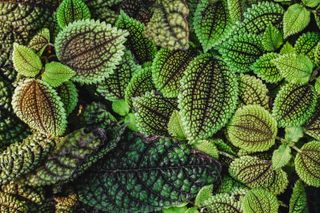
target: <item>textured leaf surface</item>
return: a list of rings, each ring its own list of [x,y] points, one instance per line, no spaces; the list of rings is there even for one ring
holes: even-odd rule
[[[289,146],[285,144],[281,144],[273,153],[272,158],[272,163],[273,169],[278,169],[286,165],[290,161],[291,157],[291,150]]]
[[[320,40],[320,36],[318,33],[314,32],[308,32],[303,34],[297,39],[294,47],[296,51],[296,53],[301,54],[303,54],[307,56],[313,61],[316,47],[318,43]]]
[[[15,90],[12,102],[13,108],[17,116],[23,121],[28,124],[31,128],[36,129],[44,133],[56,136],[62,135],[64,133],[66,126],[66,113],[60,98],[54,90],[48,85],[46,83],[39,80],[29,79],[22,82]]]
[[[319,100],[315,111],[312,116],[307,122],[304,126],[304,129],[306,133],[317,140],[319,140],[320,142],[320,113]]]
[[[289,206],[289,213],[306,213],[310,211],[308,211],[307,196],[302,180],[299,180],[295,182],[291,196]]]
[[[170,117],[168,124],[168,131],[170,135],[176,138],[181,140],[185,140],[186,138],[186,134],[184,128],[183,130],[183,126],[180,114],[179,113],[177,110],[174,110]]]
[[[62,85],[57,88],[56,89],[57,92],[59,97],[60,97],[67,115],[68,115],[74,110],[77,105],[78,99],[78,94],[76,86],[70,81],[63,83]]]
[[[235,75],[230,71],[222,60],[209,54],[202,54],[194,59],[188,66],[184,76],[181,81],[181,92],[179,95],[179,103],[180,113],[187,135],[189,139],[205,139],[211,136],[224,126],[232,115],[236,108],[238,92],[238,87]]]
[[[271,193],[265,190],[261,189],[253,189],[247,193],[244,197],[242,203],[243,201],[243,211],[247,213],[267,213],[265,212],[272,213],[278,213],[279,204],[277,198]]]
[[[317,100],[316,90],[311,85],[307,85],[285,84],[278,93],[274,102],[272,113],[274,117],[277,121],[280,127],[293,126],[300,126],[307,122],[313,114],[315,112]]]
[[[262,44],[265,50],[268,51],[274,51],[279,48],[282,44],[283,42],[283,38],[281,32],[277,28],[272,25],[268,25],[268,26],[262,36]]]
[[[63,28],[67,26],[68,24],[79,20],[90,19],[91,17],[90,11],[87,5],[81,0],[63,0],[59,7],[58,8],[56,15],[57,17],[57,21],[60,27]]]
[[[319,165],[320,159],[320,143],[317,141],[313,141],[303,145],[301,149],[300,148],[301,152],[298,152],[295,159],[295,165],[296,171],[299,176],[303,181],[309,185],[316,187],[320,187],[320,163]]]
[[[150,93],[148,93],[141,97],[134,98],[133,103],[133,107],[135,112],[137,125],[139,130],[145,134],[150,135],[168,135],[167,126],[171,115],[176,108],[177,110],[177,104],[175,99],[169,98],[164,98],[163,96]]]
[[[202,207],[205,211],[203,212],[218,213],[222,212],[235,213],[240,213],[244,211],[242,211],[241,202],[236,200],[236,199],[231,196],[227,194],[219,194],[212,196],[212,197],[203,203]]]
[[[218,185],[220,177],[220,164],[216,161],[208,157],[190,150],[190,147],[182,143],[167,139],[159,139],[150,143],[145,143],[142,139],[129,135],[127,140],[123,140],[119,147],[111,153],[92,170],[100,172],[94,172],[89,176],[84,177],[84,183],[78,186],[82,188],[79,191],[80,200],[89,205],[105,211],[130,212],[147,212],[160,210],[165,206],[172,206],[186,202],[193,198],[202,187],[209,184]]]
[[[62,63],[68,66],[77,73],[73,80],[85,83],[95,83],[101,81],[110,75],[114,70],[116,66],[120,63],[124,48],[125,36],[127,36],[127,32],[118,29],[99,21],[87,20],[80,21],[76,21],[69,25],[60,32],[56,38],[55,43],[56,52],[57,56]]]
[[[50,33],[49,29],[45,28],[40,31],[29,41],[28,46],[28,47],[37,52],[41,55],[43,50],[45,49],[50,42]]]
[[[0,192],[0,211],[2,212],[19,213],[23,212],[27,212],[27,208],[28,210],[26,203],[23,201],[21,201],[14,196],[11,195],[4,192]]]
[[[310,18],[310,11],[309,11],[302,5],[296,3],[290,6],[285,13],[283,19],[283,29],[285,38],[289,36],[297,33],[301,31],[309,24]]]
[[[153,62],[152,67],[152,77],[155,85],[158,90],[166,97],[175,97],[179,94],[180,86],[180,81],[182,78],[188,65],[196,55],[194,51],[190,50],[177,50],[173,51],[162,48],[157,54]]]
[[[219,1],[201,0],[198,5],[194,15],[193,27],[197,36],[200,41],[205,52],[211,49],[212,47],[221,42],[221,41],[228,31],[230,20],[227,7],[227,2],[224,0]]]
[[[184,49],[188,49],[189,45],[189,28],[187,20],[187,16],[189,15],[189,10],[184,0],[175,0],[171,1],[167,0],[158,0],[152,16],[149,23],[147,25],[144,33],[158,45],[164,48],[167,48],[171,50]]]
[[[57,87],[61,85],[63,83],[67,81],[72,77],[75,75],[75,71],[74,71],[67,66],[64,65],[58,62],[50,62],[45,65],[45,71],[42,75],[42,80],[49,84],[49,85],[53,87]]]
[[[257,105],[249,105],[241,108],[237,110],[231,121],[228,125],[227,131],[229,140],[236,146],[247,151],[255,152],[260,151],[266,151],[275,143],[275,139],[278,131],[277,127],[277,123],[270,113],[262,107]]]

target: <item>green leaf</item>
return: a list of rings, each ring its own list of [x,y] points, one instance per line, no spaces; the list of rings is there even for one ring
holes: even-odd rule
[[[163,97],[163,96],[152,93],[147,93],[141,97],[134,98],[133,102],[133,106],[135,113],[137,125],[139,130],[143,133],[149,135],[162,135],[166,136],[168,133],[167,126],[171,115],[176,108],[177,110],[177,104],[175,99],[167,98]]]
[[[216,45],[220,43],[228,31],[229,26],[230,24],[230,20],[227,7],[227,4],[225,0],[220,1],[204,0],[200,0],[197,6],[194,16],[193,25],[196,35],[200,42],[203,48],[204,52],[206,52]]]
[[[129,112],[129,107],[128,103],[124,100],[117,100],[112,102],[112,110],[118,114],[122,116],[124,116],[128,114]]]
[[[312,7],[312,8],[317,6],[318,4],[319,6],[320,1],[318,0],[302,0],[302,2],[304,5],[308,7]]]
[[[35,77],[40,71],[42,67],[42,64],[39,56],[31,49],[25,46],[14,43],[12,57],[13,65],[16,71],[22,75],[29,77]]]
[[[217,159],[219,158],[219,151],[216,146],[214,142],[215,141],[209,140],[200,140],[198,141],[197,141],[192,144],[195,148],[196,149],[200,151],[205,153],[210,156]]]
[[[268,25],[268,26],[262,36],[262,44],[265,50],[268,51],[274,51],[278,49],[283,43],[283,38],[282,34],[279,29],[278,29],[272,25]]]
[[[20,84],[15,90],[12,102],[12,104],[14,111],[19,118],[30,126],[31,128],[36,129],[43,133],[55,136],[59,136],[63,134],[66,128],[67,122],[66,117],[66,113],[60,98],[57,94],[57,92],[51,88],[48,84],[42,81],[34,79],[29,79],[20,83]]]
[[[181,140],[185,140],[186,138],[186,134],[184,128],[183,130],[183,126],[180,114],[179,115],[179,111],[175,110],[174,110],[170,117],[168,124],[168,131],[170,135],[176,138]]]
[[[40,76],[42,76],[42,80],[49,84],[49,85],[53,87],[57,87],[61,85],[65,82],[72,78],[75,74],[75,71],[74,71],[67,66],[64,65],[58,62],[50,62],[45,65],[45,72]]]
[[[228,11],[229,13],[230,19],[232,23],[235,23],[242,20],[243,18],[243,13],[245,10],[246,5],[244,4],[247,2],[240,0],[227,0]]]
[[[219,184],[220,178],[221,165],[213,159],[207,156],[192,151],[188,145],[172,140],[164,138],[156,139],[148,143],[143,138],[132,135],[124,139],[115,150],[106,156],[102,161],[92,168],[93,171],[101,171],[90,173],[83,178],[82,183],[78,183],[80,201],[87,205],[92,206],[103,211],[114,212],[151,212],[158,211],[165,207],[187,202],[194,198],[198,192],[203,186],[211,184],[215,187]]]
[[[28,46],[30,48],[36,52],[38,52],[39,55],[42,55],[43,52],[48,45],[49,45],[50,41],[50,33],[49,29],[45,28],[44,28],[40,31],[29,41]]]
[[[242,201],[243,211],[247,213],[267,213],[265,212],[272,213],[278,213],[279,204],[277,198],[271,193],[265,190],[261,189],[252,189],[245,195]]]
[[[257,59],[255,63],[252,64],[251,68],[258,77],[267,82],[271,83],[275,83],[281,81],[283,78],[278,69],[272,61],[274,59],[278,58],[278,54],[276,53],[266,53]]]
[[[318,43],[314,49],[314,56],[313,56],[315,64],[318,66],[320,65],[320,42],[318,42]]]
[[[118,29],[102,22],[91,20],[82,20],[71,23],[58,34],[55,40],[55,47],[57,56],[60,61],[76,72],[76,74],[73,79],[75,81],[87,84],[101,82],[110,75],[121,61],[122,56],[124,53],[124,43],[128,34],[127,32]]]
[[[187,208],[186,206],[181,206],[183,207],[172,207],[164,208],[162,212],[165,213],[186,213],[184,212],[188,209]]]
[[[275,170],[283,167],[288,164],[292,156],[291,154],[291,150],[289,146],[285,144],[281,144],[273,153],[272,158],[272,165]]]
[[[244,105],[259,105],[263,107],[268,110],[269,110],[269,98],[268,94],[269,92],[265,84],[259,79],[253,76],[247,75],[241,75],[239,81],[239,102]]]
[[[58,22],[60,28],[64,28],[65,27],[69,24],[75,21],[87,19],[90,19],[91,17],[90,11],[87,5],[81,0],[63,0],[60,4],[58,8],[56,13],[57,19],[57,24]]]
[[[2,212],[10,212],[14,213],[27,212],[28,208],[27,202],[19,200],[18,198],[14,196],[4,192],[0,192],[0,208]]]
[[[234,192],[238,190],[238,189],[242,189],[246,188],[246,186],[240,182],[234,179],[228,175],[224,176],[221,184],[217,192],[218,193],[229,193],[229,194]]]
[[[223,43],[220,47],[219,52],[221,53],[224,60],[233,71],[242,73],[250,71],[250,67],[259,57],[263,55],[264,52],[261,40],[259,36],[251,34],[244,34],[238,35],[232,37]]]
[[[125,116],[125,120],[124,122],[128,127],[131,130],[135,132],[138,132],[138,128],[136,122],[136,118],[134,114],[132,113],[130,113]]]
[[[318,33],[314,32],[308,32],[303,34],[296,40],[296,42],[294,47],[295,49],[297,54],[302,54],[308,56],[313,62],[314,60],[316,47],[320,40],[320,36]]]
[[[131,18],[125,13],[122,11],[120,11],[120,15],[118,17],[116,24],[115,24],[117,28],[125,30],[129,32],[125,45],[133,54],[135,58],[139,63],[143,63],[148,61],[152,61],[157,51],[157,49],[154,43],[145,36],[144,32],[145,28],[144,25],[135,19]]]
[[[67,115],[68,115],[76,108],[78,101],[78,92],[76,87],[71,81],[67,81],[57,88],[56,89],[57,92],[59,97],[60,97]]]
[[[319,166],[320,158],[320,143],[317,141],[313,141],[311,142],[305,143],[297,154],[295,160],[295,168],[297,173],[302,180],[306,183],[311,186],[318,187],[320,187],[320,164]]]
[[[319,100],[316,107],[316,111],[315,111],[312,116],[303,127],[304,127],[304,131],[309,135],[317,140],[319,140],[320,142],[320,113]]]
[[[204,212],[210,212],[221,213],[219,212],[241,213],[242,211],[241,202],[234,196],[230,196],[229,194],[223,193],[225,194],[218,194],[213,196],[209,199],[204,202],[202,206],[203,206]]]
[[[187,18],[189,14],[189,10],[185,1],[181,0],[162,0],[157,2],[158,6],[154,8],[153,14],[149,22],[146,27],[145,32],[146,36],[154,41],[158,46],[172,50],[176,50],[180,49],[185,50],[189,48],[189,28]]]
[[[157,54],[153,61],[152,68],[152,75],[153,81],[157,89],[166,97],[177,97],[179,93],[180,89],[180,82],[189,64],[196,55],[195,51],[191,50],[177,50],[173,51],[166,49],[162,48]]]
[[[308,210],[307,195],[302,181],[300,180],[299,180],[295,182],[291,196],[289,206],[289,213],[306,213],[310,212]]]
[[[198,207],[201,207],[203,203],[204,202],[213,196],[213,185],[209,185],[202,187],[199,191],[195,199],[195,203],[194,205]]]
[[[287,41],[283,46],[280,51],[281,56],[282,55],[290,53],[295,53],[295,48]]]
[[[249,105],[238,109],[234,115],[231,121],[228,125],[227,134],[228,134],[228,138],[231,142],[235,146],[250,152],[266,151],[272,146],[274,145],[277,134],[277,123],[270,113],[262,107],[257,105]]]
[[[310,77],[313,70],[313,64],[311,60],[306,56],[301,54],[291,53],[283,55],[282,55],[277,58],[272,60],[272,63],[274,63],[280,72],[280,73],[285,79],[291,83],[304,84],[308,82]]]
[[[286,38],[291,35],[295,34],[302,31],[309,23],[310,21],[310,11],[309,11],[302,5],[296,3],[296,4],[291,5],[284,14],[283,21],[283,25],[284,37]]]
[[[197,208],[193,207],[189,208],[188,207],[187,211],[183,212],[186,213],[200,213]]]
[[[230,71],[222,60],[209,54],[202,54],[195,58],[189,65],[181,81],[181,92],[179,95],[179,103],[180,113],[184,128],[189,140],[205,139],[211,136],[225,126],[228,120],[232,115],[236,108],[238,92],[237,80],[234,74]]]
[[[316,92],[312,85],[304,85],[290,84],[286,84],[281,88],[276,97],[274,103],[272,111],[273,117],[277,120],[279,128],[280,127],[297,126],[301,126],[308,121],[316,110],[317,97]]]
[[[302,138],[304,134],[303,133],[303,128],[301,127],[286,127],[285,130],[285,140],[289,141],[294,143],[299,141],[300,138]]]

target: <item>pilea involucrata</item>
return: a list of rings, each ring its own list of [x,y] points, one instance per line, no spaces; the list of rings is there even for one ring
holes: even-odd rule
[[[319,210],[320,166],[320,0],[310,0],[126,0],[0,0],[0,212],[54,212],[58,213],[87,212],[102,212],[225,213],[313,213]]]

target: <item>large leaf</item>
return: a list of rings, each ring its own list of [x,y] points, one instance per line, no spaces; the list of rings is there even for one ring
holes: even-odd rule
[[[123,54],[124,48],[125,37],[128,33],[101,22],[92,20],[80,20],[82,21],[77,21],[70,24],[60,32],[56,38],[55,43],[56,52],[57,56],[61,62],[69,67],[77,73],[72,80],[84,83],[93,83],[100,82],[111,74],[120,62]]]
[[[215,186],[220,182],[220,164],[213,159],[205,155],[192,151],[188,145],[169,139],[157,139],[148,143],[141,138],[129,134],[127,140],[123,140],[120,145],[92,169],[90,173],[83,177],[84,182],[78,185],[80,200],[84,203],[88,205],[104,211],[121,212],[147,212],[158,211],[167,206],[172,206],[186,202],[195,197],[197,193],[203,186],[211,184]]]
[[[283,19],[283,29],[285,38],[289,36],[297,33],[301,31],[309,24],[310,18],[310,11],[309,11],[302,5],[296,3],[290,6],[285,13]]]
[[[32,79],[28,79],[21,83],[15,90],[12,102],[13,107],[14,111],[19,118],[30,126],[31,128],[36,129],[44,133],[49,134],[54,136],[58,136],[63,134],[66,128],[66,113],[60,98],[55,91],[47,84],[39,80]]]
[[[181,81],[181,92],[179,95],[179,107],[182,121],[189,139],[205,139],[211,136],[224,126],[232,115],[236,108],[238,92],[238,87],[235,75],[230,71],[222,60],[209,54],[202,54],[194,59],[188,66],[184,76]]]
[[[271,193],[265,190],[261,189],[253,189],[248,192],[244,197],[242,201],[243,207],[243,211],[246,213],[267,213],[265,212],[272,213],[278,213],[279,204],[277,198]]]
[[[310,212],[308,210],[307,196],[303,182],[300,180],[299,180],[295,182],[291,196],[289,206],[289,213],[306,213]]]

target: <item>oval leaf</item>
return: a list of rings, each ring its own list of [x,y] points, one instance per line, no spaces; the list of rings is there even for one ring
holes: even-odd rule
[[[261,189],[252,189],[245,195],[242,201],[243,205],[243,211],[247,213],[278,213],[279,204],[277,198],[271,193],[265,190]]]
[[[53,87],[57,87],[59,86],[66,81],[67,81],[72,77],[75,75],[75,71],[74,71],[67,66],[64,65],[58,62],[50,62],[45,65],[45,71],[42,75],[42,80],[49,84],[49,85]]]

